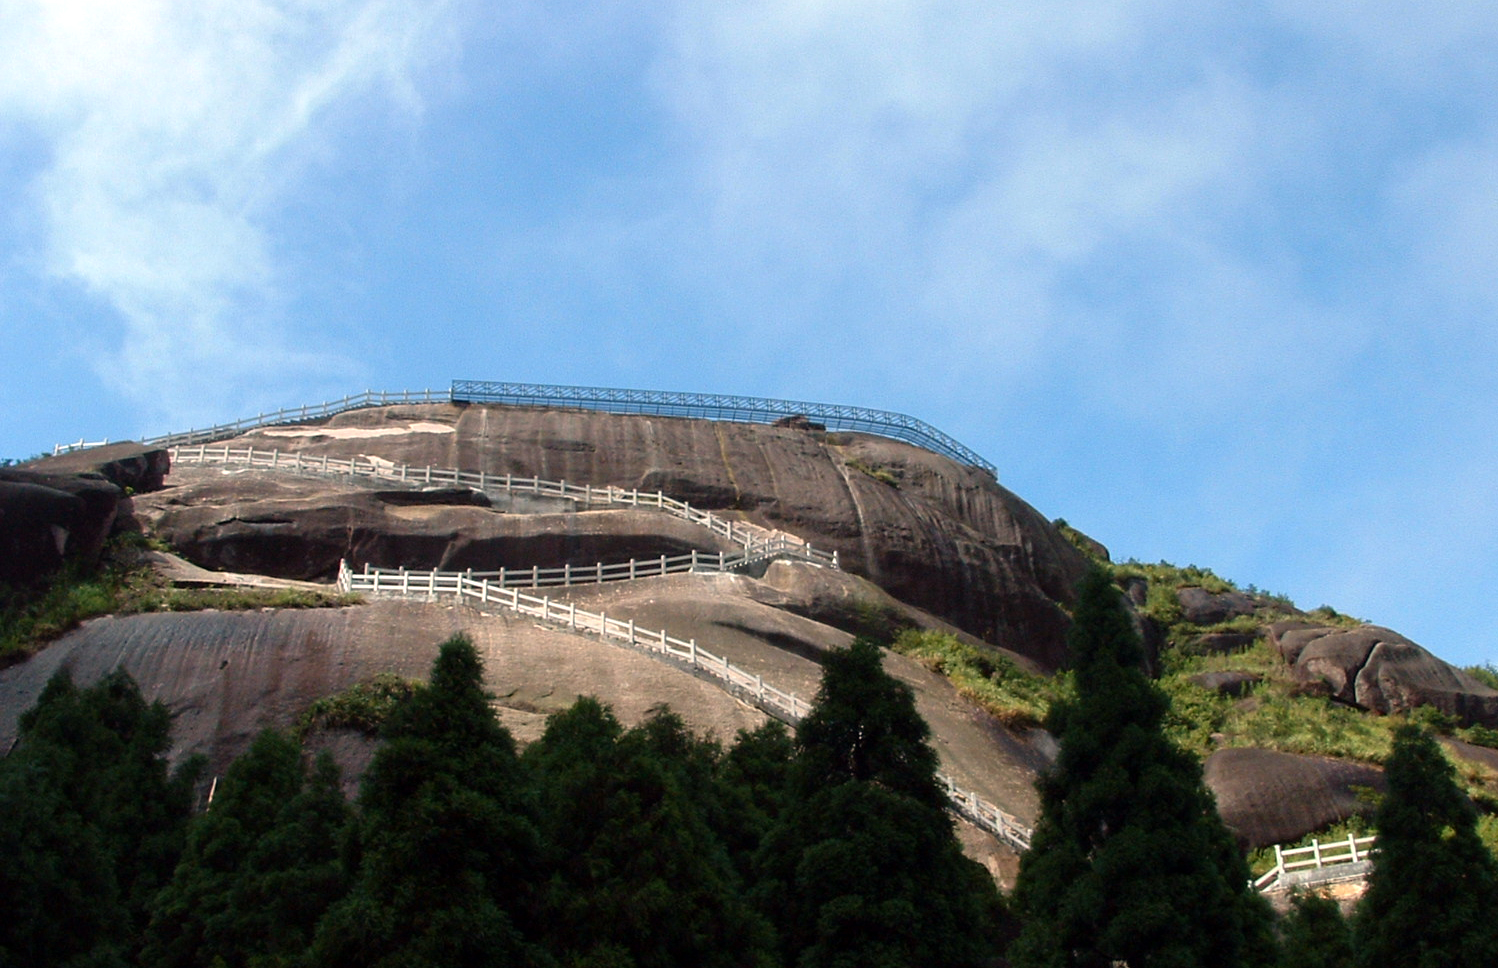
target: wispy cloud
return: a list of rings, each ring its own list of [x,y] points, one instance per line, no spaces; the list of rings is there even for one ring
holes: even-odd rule
[[[47,266],[58,278],[79,284],[116,311],[119,333],[79,334],[97,348],[92,362],[102,378],[161,418],[179,420],[204,412],[204,393],[213,390],[221,409],[224,395],[263,382],[268,372],[303,379],[316,370],[348,370],[354,365],[331,350],[289,340],[282,328],[275,239],[267,228],[272,209],[305,166],[337,145],[336,109],[369,94],[408,112],[420,108],[413,75],[428,62],[446,4],[400,0],[349,0],[345,2],[145,0],[125,5],[86,0],[21,0],[0,12],[0,111],[37,131],[51,146],[50,159],[34,180],[34,202],[43,214]]]

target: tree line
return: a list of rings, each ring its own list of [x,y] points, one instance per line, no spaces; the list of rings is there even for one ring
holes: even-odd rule
[[[267,731],[224,774],[207,811],[192,810],[200,762],[167,770],[170,716],[121,672],[83,689],[59,673],[20,721],[20,743],[0,764],[0,966],[220,966],[534,966],[538,968],[1016,966],[1486,966],[1498,963],[1498,874],[1475,834],[1475,816],[1433,740],[1413,728],[1399,732],[1377,821],[1380,846],[1368,893],[1349,923],[1333,902],[1305,896],[1279,921],[1251,888],[1244,858],[1218,816],[1197,762],[1164,738],[1165,698],[1141,670],[1141,646],[1111,579],[1097,572],[1081,585],[1071,638],[1076,697],[1055,707],[1047,724],[1061,745],[1057,762],[1040,783],[1042,814],[1012,895],[1002,898],[987,871],[963,855],[936,776],[937,761],[910,689],[883,671],[879,645],[866,639],[827,655],[814,709],[793,732],[773,721],[723,744],[696,736],[665,707],[628,729],[599,701],[587,697],[549,718],[543,736],[522,751],[492,713],[477,650],[461,635],[441,645],[428,682],[393,710],[356,802],[346,803],[331,758],[307,763],[298,741]]]
[[[879,647],[866,640],[828,657],[816,707],[793,734],[777,721],[739,734],[727,747],[692,734],[677,714],[660,707],[631,729],[589,697],[550,717],[543,736],[522,752],[492,713],[474,645],[460,636],[441,645],[428,683],[395,709],[354,804],[344,803],[336,768],[326,755],[307,768],[299,743],[284,733],[263,732],[220,780],[209,810],[192,813],[196,762],[167,772],[170,717],[121,672],[85,689],[59,674],[21,721],[21,742],[0,765],[0,964],[7,966],[569,966],[607,968],[988,964],[1006,936],[1004,907],[987,871],[961,854],[936,776],[936,759],[909,689],[883,672]]]

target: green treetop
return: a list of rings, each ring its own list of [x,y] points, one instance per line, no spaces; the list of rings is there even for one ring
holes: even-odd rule
[[[1411,724],[1398,729],[1386,768],[1388,791],[1374,819],[1378,836],[1369,886],[1354,918],[1354,942],[1359,966],[1408,966],[1414,968],[1489,968],[1498,962],[1498,868],[1476,834],[1476,816],[1472,804],[1456,785],[1453,770],[1429,734]]]
[[[1081,582],[1068,643],[1077,678],[1075,699],[1054,706],[1047,725],[1061,743],[1057,762],[1039,784],[1043,808],[1030,851],[1023,857],[1014,899],[1025,924],[1009,955],[1019,968],[1060,968],[1064,966],[1210,966],[1222,968],[1273,961],[1268,907],[1248,888],[1248,868],[1218,815],[1196,760],[1173,745],[1161,731],[1168,701],[1142,671],[1142,646],[1109,575],[1096,569]]]

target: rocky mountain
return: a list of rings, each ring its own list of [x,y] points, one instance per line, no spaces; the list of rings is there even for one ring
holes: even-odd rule
[[[0,557],[7,582],[24,582],[69,558],[94,556],[111,530],[142,529],[182,559],[178,581],[332,582],[340,566],[521,572],[736,552],[735,542],[699,522],[607,498],[607,489],[660,494],[756,534],[836,554],[837,565],[791,556],[732,573],[704,571],[549,589],[551,597],[699,643],[775,685],[809,698],[817,686],[817,656],[862,632],[909,626],[942,630],[1034,671],[1063,666],[1068,604],[1096,543],[1076,542],[984,471],[896,440],[788,419],[779,425],[494,405],[418,404],[352,410],[315,422],[262,428],[169,458],[165,451],[120,444],[0,470]],[[315,700],[382,672],[422,675],[442,638],[465,629],[481,648],[501,717],[522,741],[538,734],[545,716],[583,694],[597,694],[630,723],[662,701],[723,739],[766,715],[687,670],[544,623],[440,601],[373,601],[339,609],[154,614],[96,618],[28,660],[0,671],[0,748],[9,748],[18,716],[58,667],[87,682],[121,664],[176,713],[174,757],[204,752],[219,771],[265,726],[287,727]],[[1429,703],[1466,722],[1498,723],[1498,694],[1388,630],[1321,627],[1305,620],[1234,633],[1205,647],[1230,650],[1266,635],[1306,683],[1347,704],[1386,714]],[[1249,844],[1290,838],[1357,810],[1355,790],[1378,784],[1376,768],[1256,750],[1222,750],[1206,768],[1227,820]],[[1034,775],[1046,765],[1050,742],[1041,731],[1005,727],[922,664],[891,654],[888,668],[914,686],[951,777],[1026,822],[1035,816]],[[606,495],[595,501],[444,483],[442,469],[585,485]],[[1186,587],[1174,592],[1184,614],[1203,627],[1256,612],[1250,596]],[[356,777],[370,741],[336,730],[310,740],[335,749]],[[302,459],[299,473],[215,459],[213,451]],[[971,847],[998,872],[1013,865],[1012,855],[970,830]],[[319,470],[353,459],[390,472],[377,479]],[[1150,593],[1136,582],[1125,589],[1141,608]],[[1230,676],[1205,688],[1243,687]]]

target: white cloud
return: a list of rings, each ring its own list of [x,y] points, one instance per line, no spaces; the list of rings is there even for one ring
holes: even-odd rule
[[[144,0],[126,5],[89,0],[33,0],[5,5],[0,27],[0,113],[21,119],[51,143],[50,161],[35,180],[33,200],[45,217],[47,264],[56,276],[84,287],[115,310],[123,323],[123,336],[92,335],[92,342],[107,349],[94,364],[107,381],[164,416],[183,417],[202,412],[204,390],[226,391],[256,382],[257,369],[349,368],[325,352],[292,349],[277,327],[277,264],[267,211],[292,186],[300,169],[335,141],[329,113],[367,93],[382,94],[406,112],[420,108],[411,75],[428,60],[446,4],[395,0]]]

